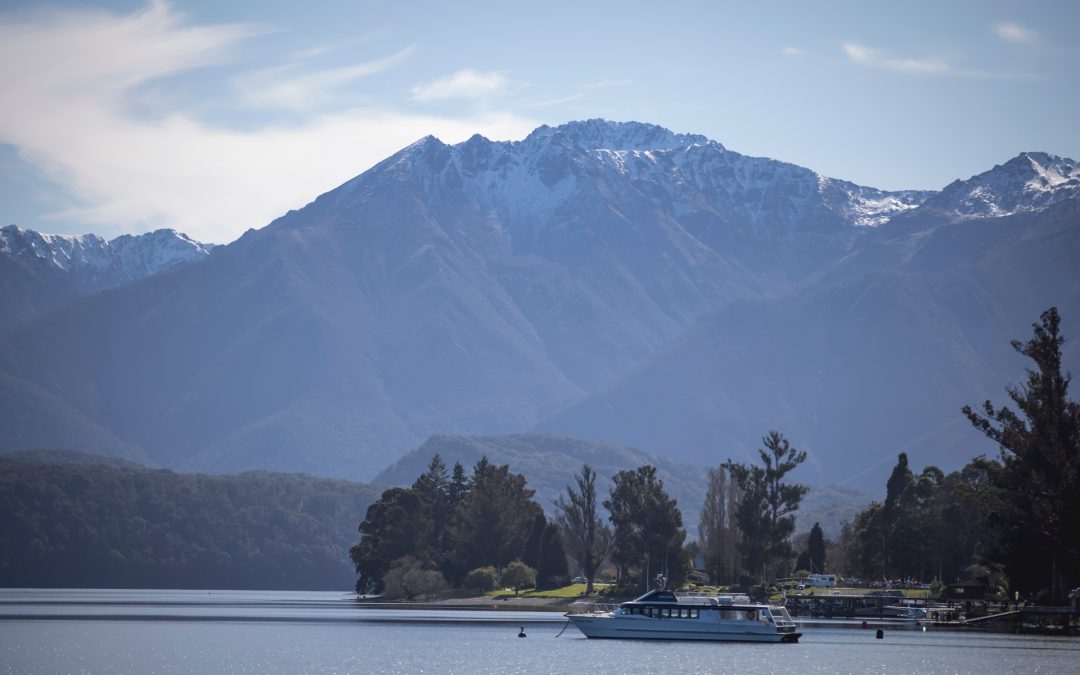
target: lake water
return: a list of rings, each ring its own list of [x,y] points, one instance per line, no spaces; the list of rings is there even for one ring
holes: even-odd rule
[[[509,611],[389,610],[359,608],[346,593],[37,590],[0,590],[0,671],[15,673],[522,673],[596,672],[601,673],[920,673],[1080,673],[1080,639],[940,631],[891,630],[879,641],[873,631],[839,628],[805,628],[799,645],[587,640],[571,626],[557,638],[566,623],[560,614]],[[518,626],[525,623],[528,638],[517,638]]]

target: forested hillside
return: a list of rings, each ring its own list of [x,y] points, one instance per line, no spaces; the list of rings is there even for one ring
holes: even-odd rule
[[[355,576],[347,551],[357,538],[356,527],[379,491],[369,485],[306,475],[254,472],[228,476],[183,474],[118,463],[106,464],[78,456],[53,453],[0,458],[0,585],[11,587],[121,587],[267,589],[352,589]]]

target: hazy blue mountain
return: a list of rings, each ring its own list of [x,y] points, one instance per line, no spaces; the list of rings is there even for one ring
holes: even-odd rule
[[[92,234],[74,236],[45,234],[11,225],[0,229],[0,327],[15,326],[57,306],[72,296],[100,290],[156,274],[178,264],[195,261],[207,256],[214,245],[199,243],[171,229],[163,229],[139,235],[122,235],[109,241]]]
[[[221,472],[263,467],[367,478],[433,433],[508,433],[528,428],[546,416],[601,388],[663,347],[697,318],[733,300],[773,294],[845,253],[860,233],[918,203],[926,194],[884,192],[830,179],[791,164],[739,155],[699,136],[678,135],[652,125],[592,121],[540,128],[522,142],[494,143],[478,136],[453,147],[427,137],[329,193],[203,259],[72,303],[0,337],[0,364],[10,391],[31,388],[50,410],[15,395],[1,412],[9,448],[65,445],[59,437],[33,442],[55,416],[96,424],[96,451],[121,453],[132,445],[166,466]]]
[[[996,452],[960,415],[962,405],[1004,399],[1004,385],[1019,381],[1028,363],[1009,347],[1010,339],[1025,339],[1041,312],[1052,305],[1062,309],[1064,333],[1074,339],[1066,346],[1066,366],[1080,366],[1080,265],[1080,203],[1073,179],[1049,181],[1050,189],[1029,189],[1033,178],[1051,173],[1035,164],[1042,154],[1025,154],[973,179],[952,184],[946,191],[861,238],[845,258],[819,272],[784,297],[736,302],[701,319],[653,359],[624,378],[619,384],[551,417],[537,428],[562,433],[602,437],[659,452],[678,460],[695,462],[721,451],[747,458],[765,429],[779,428],[799,447],[812,452],[804,479],[848,482],[869,488],[882,485],[899,451],[908,451],[915,466],[934,463],[951,470],[977,454]],[[958,196],[974,194],[995,209],[979,211]],[[1075,171],[1076,163],[1054,157],[1055,175]]]
[[[520,142],[493,142],[478,136],[454,146],[426,137],[300,209],[192,263],[73,300],[0,335],[0,450],[64,447],[148,460],[171,467],[220,473],[262,468],[367,479],[433,434],[509,434],[535,428],[632,444],[654,454],[699,464],[746,452],[772,426],[812,451],[821,482],[844,478],[877,488],[868,464],[892,462],[897,450],[933,447],[949,465],[971,439],[949,411],[998,392],[1022,367],[1007,348],[1050,303],[1074,322],[1075,163],[1033,152],[939,193],[887,192],[825,177],[792,164],[741,155],[701,136],[677,134],[653,125],[594,120],[538,129]]]
[[[409,486],[424,472],[434,455],[438,454],[450,470],[455,463],[461,463],[467,474],[483,455],[494,464],[508,464],[512,470],[526,476],[529,487],[536,491],[535,498],[550,516],[555,514],[553,500],[566,494],[566,487],[573,484],[575,476],[586,462],[598,473],[597,485],[601,503],[609,493],[612,477],[619,471],[649,464],[656,467],[668,493],[676,499],[683,513],[684,527],[695,534],[707,487],[707,470],[705,466],[678,462],[631,447],[602,441],[536,433],[504,436],[434,436],[378,474],[372,482],[377,485]],[[813,486],[797,515],[798,531],[807,531],[819,520],[828,536],[839,536],[841,521],[852,519],[873,497],[855,490],[828,486]],[[711,461],[715,467],[727,458],[717,456]]]

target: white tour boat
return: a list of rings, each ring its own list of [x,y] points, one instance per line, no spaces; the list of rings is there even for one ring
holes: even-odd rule
[[[612,611],[567,614],[567,618],[588,638],[610,638],[773,642],[796,643],[801,635],[784,607],[753,603],[745,596],[689,594],[676,594],[667,590],[654,590],[632,601],[623,603]]]

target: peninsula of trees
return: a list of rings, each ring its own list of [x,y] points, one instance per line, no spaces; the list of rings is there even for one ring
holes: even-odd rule
[[[874,503],[844,525],[839,541],[827,541],[819,524],[796,536],[794,516],[807,489],[788,477],[807,458],[776,430],[765,435],[756,465],[728,461],[709,471],[707,493],[698,523],[698,541],[688,541],[681,512],[650,464],[616,473],[607,495],[597,495],[595,471],[586,463],[554,505],[558,516],[548,522],[522,475],[480,459],[469,476],[458,463],[450,476],[438,454],[412,487],[388,489],[368,511],[352,554],[359,575],[358,590],[412,598],[454,586],[486,591],[496,584],[553,586],[580,572],[591,583],[606,564],[619,587],[640,588],[659,572],[677,586],[689,579],[696,555],[709,582],[750,588],[802,573],[827,571],[869,580],[906,579],[949,581],[976,577],[1000,593],[1042,594],[1046,600],[1061,601],[1080,578],[1080,405],[1068,399],[1069,375],[1061,373],[1060,317],[1053,307],[1042,315],[1029,342],[1013,341],[1014,349],[1035,362],[1023,386],[1007,388],[1015,409],[984,403],[981,412],[966,407],[962,414],[1002,448],[998,460],[980,457],[949,475],[930,465],[916,474],[902,452],[887,484],[884,502]],[[401,584],[408,571],[417,583]]]

